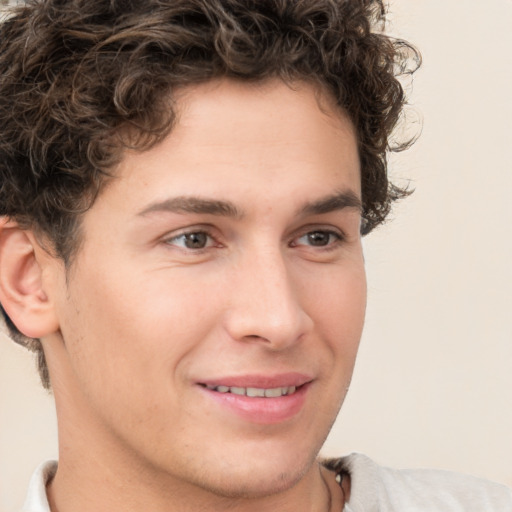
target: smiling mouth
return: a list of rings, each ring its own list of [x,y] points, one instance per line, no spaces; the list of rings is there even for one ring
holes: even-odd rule
[[[202,386],[209,390],[221,393],[229,393],[241,396],[260,398],[277,398],[279,397],[292,395],[302,386],[290,386],[271,388],[241,387],[220,385],[218,386],[203,384]]]

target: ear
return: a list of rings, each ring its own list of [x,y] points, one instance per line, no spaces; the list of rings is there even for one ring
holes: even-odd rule
[[[58,330],[59,326],[54,307],[43,285],[43,273],[44,263],[49,261],[52,257],[44,251],[31,231],[21,229],[16,222],[11,221],[4,217],[0,217],[0,302],[9,317],[21,333],[30,338],[40,338]]]

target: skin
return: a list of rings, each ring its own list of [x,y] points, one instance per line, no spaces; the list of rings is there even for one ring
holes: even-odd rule
[[[58,412],[60,461],[58,471],[47,491],[53,511],[177,510],[304,511],[328,509],[329,493],[315,459],[336,417],[349,385],[363,325],[366,297],[365,273],[360,236],[360,171],[354,129],[346,116],[312,86],[300,82],[292,88],[277,80],[255,85],[223,80],[184,89],[179,98],[180,118],[172,133],[159,145],[144,153],[127,152],[112,179],[83,218],[83,242],[70,268],[40,248],[29,233],[36,267],[40,272],[40,294],[55,321],[25,327],[41,335],[48,362]],[[292,417],[268,424],[250,421],[213,400],[200,383],[245,375],[273,376],[293,372],[308,376],[303,406]],[[334,503],[341,503],[341,491],[329,473],[326,480]],[[229,203],[229,213],[210,206],[220,201]],[[339,197],[356,199],[343,208]],[[208,202],[209,208],[199,207],[197,199]]]

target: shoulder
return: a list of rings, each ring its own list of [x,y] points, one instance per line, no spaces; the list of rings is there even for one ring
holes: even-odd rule
[[[512,512],[512,490],[502,485],[466,475],[446,471],[423,469],[413,469],[399,470],[381,466],[362,454],[353,454],[347,457],[325,462],[328,467],[339,472],[348,473],[351,479],[351,494],[347,510],[349,512],[455,512]]]

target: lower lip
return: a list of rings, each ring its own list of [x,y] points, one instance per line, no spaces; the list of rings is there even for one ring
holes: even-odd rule
[[[206,388],[201,388],[204,393],[210,398],[225,408],[233,412],[244,420],[257,424],[275,424],[284,422],[293,418],[300,412],[304,405],[309,384],[305,384],[300,387],[292,394],[273,398],[251,397],[229,393],[222,393]]]

